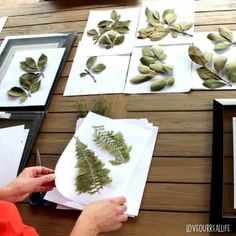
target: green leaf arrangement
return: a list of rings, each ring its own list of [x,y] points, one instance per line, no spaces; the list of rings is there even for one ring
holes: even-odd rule
[[[159,91],[168,86],[172,87],[175,81],[173,75],[172,77],[173,69],[174,69],[172,65],[164,63],[164,62],[167,57],[167,56],[164,51],[160,46],[153,46],[151,47],[146,47],[142,49],[142,56],[140,59],[139,71],[141,74],[134,77],[129,81],[134,84],[139,84],[150,80],[159,75],[161,76],[161,79],[155,80],[151,83],[151,88],[150,86],[151,91]]]
[[[173,38],[177,38],[180,34],[185,36],[189,36],[191,37],[194,36],[186,32],[187,31],[193,26],[193,23],[185,22],[181,22],[177,23],[176,21],[177,19],[177,15],[174,10],[175,9],[167,9],[163,12],[161,17],[159,12],[155,10],[153,11],[146,7],[145,12],[146,17],[148,24],[149,25],[145,28],[139,29],[138,34],[138,38],[143,39],[149,38],[152,41],[158,41],[162,39],[168,35],[170,33]]]
[[[75,143],[76,155],[77,161],[76,168],[79,168],[79,172],[76,178],[75,185],[76,183],[76,190],[79,194],[84,193],[94,194],[104,187],[103,186],[110,184],[113,180],[108,176],[110,171],[110,170],[106,168],[104,168],[104,163],[100,160],[98,158],[92,150],[88,149],[87,145],[86,145],[80,141],[78,137],[76,137],[76,145]]]
[[[132,146],[127,146],[122,133],[120,132],[115,133],[114,131],[109,131],[105,130],[103,125],[99,126],[93,126],[93,127],[95,131],[94,136],[94,140],[96,144],[100,146],[107,151],[113,156],[116,157],[114,158],[116,159],[108,161],[113,165],[119,165],[123,163],[127,163],[130,159],[130,155],[128,154],[132,151]]]
[[[94,57],[89,57],[86,63],[86,69],[84,70],[85,72],[80,73],[80,77],[82,78],[87,76],[88,75],[92,78],[95,83],[97,82],[93,74],[94,73],[100,73],[106,69],[106,66],[104,64],[100,63],[95,65],[95,64],[97,60],[97,56],[92,56]]]
[[[233,38],[233,32],[229,29],[226,27],[219,27],[218,29],[218,33],[220,34],[209,33],[207,36],[207,38],[215,44],[214,49],[215,51],[219,51],[224,50],[236,45],[236,43]]]
[[[223,56],[220,56],[213,58],[212,53],[207,52],[203,53],[199,48],[194,46],[190,46],[188,50],[189,57],[190,57],[192,61],[200,66],[197,70],[197,72],[199,76],[204,82],[203,81],[203,86],[213,89],[222,87],[226,85],[228,86],[232,86],[232,84],[230,83],[236,82],[236,61],[231,63],[227,64],[227,57]],[[227,79],[226,81],[223,77],[221,76],[225,74]]]
[[[19,79],[20,87],[14,86],[16,87],[13,87],[7,92],[9,96],[18,98],[22,101],[24,101],[29,97],[31,97],[31,94],[37,92],[39,89],[41,85],[41,76],[44,77],[43,70],[44,72],[47,62],[47,56],[43,54],[41,54],[41,55],[36,63],[34,59],[30,57],[26,57],[25,61],[20,62],[20,68],[26,72],[25,74],[21,75]]]
[[[110,17],[112,19],[100,21],[97,25],[98,30],[94,29],[91,29],[87,31],[88,36],[91,36],[94,41],[94,45],[98,43],[102,48],[108,49],[112,48],[123,43],[125,39],[125,35],[123,35],[129,31],[129,26],[130,22],[129,20],[125,21],[120,21],[121,15],[120,15],[116,12],[118,11],[112,10]]]

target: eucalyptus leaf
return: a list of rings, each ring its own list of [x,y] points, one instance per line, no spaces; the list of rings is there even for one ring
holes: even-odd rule
[[[151,83],[151,88],[150,86],[151,90],[152,91],[159,91],[163,89],[166,85],[166,80],[164,79],[158,79],[160,80],[155,80],[155,81]]]
[[[33,84],[32,85],[30,88],[30,92],[33,93],[37,92],[39,89],[41,85],[41,80],[38,81]]]
[[[141,64],[140,64],[138,68],[140,73],[147,74],[155,74],[155,71],[151,70],[148,66]]]
[[[224,68],[227,61],[227,57],[225,56],[219,56],[215,58],[214,61],[214,67],[218,73]]]
[[[86,62],[86,66],[89,71],[92,67],[93,66],[94,66],[97,60],[97,56],[91,56],[93,57],[89,57]]]
[[[96,29],[90,29],[92,30],[88,30],[87,33],[89,36],[97,36],[99,34]]]
[[[101,63],[96,65],[90,70],[94,73],[99,73],[106,69],[106,66],[104,64]]]
[[[212,79],[216,80],[218,79],[218,75],[213,72],[210,68],[202,67],[201,67],[197,69],[197,72],[201,79],[206,80]]]
[[[223,50],[229,48],[232,44],[233,43],[226,41],[222,41],[224,42],[220,42],[215,45],[214,50],[218,51]]]
[[[205,58],[203,53],[202,52],[198,47],[194,46],[189,46],[188,52],[189,56],[193,62],[195,62],[197,64],[204,66],[208,62]]]
[[[21,88],[19,87],[13,87],[9,90],[8,91],[8,95],[14,97],[21,97],[27,95],[25,91]]]
[[[208,39],[216,43],[225,41],[226,39],[223,37],[217,34],[211,33],[210,32],[207,36]]]
[[[120,35],[116,37],[114,41],[114,45],[119,45],[123,43],[125,38],[125,36],[124,35]]]
[[[204,85],[205,87],[213,89],[218,88],[225,86],[225,82],[224,84],[222,81],[214,79],[207,79],[209,80],[205,80],[203,83],[203,87]]]
[[[224,37],[226,39],[231,42],[233,42],[233,34],[231,30],[225,27],[219,27],[219,30],[218,28],[220,36]]]
[[[38,60],[37,65],[39,69],[41,72],[44,71],[45,67],[47,63],[48,58],[47,57],[45,54],[41,54],[41,55]]]
[[[20,66],[22,70],[26,71],[24,72],[33,73],[38,71],[38,69],[36,68],[32,68],[27,65],[26,62],[22,61],[21,63],[20,61]]]
[[[153,78],[154,76],[155,75],[147,74],[141,74],[143,75],[139,75],[134,77],[129,81],[134,84],[138,84],[144,82],[145,82]]]
[[[155,59],[151,57],[146,56],[142,56],[144,57],[141,57],[140,62],[144,65],[150,66],[148,65],[153,64],[155,63]]]
[[[226,65],[226,67],[225,72],[227,77],[229,81],[234,82],[236,82],[236,62],[232,62],[234,63],[230,63]]]

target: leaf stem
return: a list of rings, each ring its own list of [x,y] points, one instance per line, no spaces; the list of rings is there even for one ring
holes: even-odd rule
[[[89,76],[90,74],[90,76],[96,84],[96,82],[97,82],[95,78],[90,72],[89,70],[85,69],[85,71]]]

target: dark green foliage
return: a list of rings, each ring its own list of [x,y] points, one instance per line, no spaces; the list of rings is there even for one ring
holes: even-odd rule
[[[130,160],[130,156],[129,154],[132,149],[132,146],[127,146],[122,133],[120,132],[115,133],[114,131],[106,131],[103,126],[94,126],[95,133],[94,134],[94,140],[96,143],[115,157],[115,160],[110,160],[109,162],[114,165],[120,165],[120,164],[128,162]]]
[[[79,172],[76,178],[76,191],[79,193],[85,193],[94,194],[100,190],[101,189],[106,185],[111,183],[113,181],[112,180],[108,175],[110,171],[109,169],[104,168],[104,163],[100,160],[98,158],[92,150],[88,149],[87,145],[83,144],[77,137],[76,140],[76,154],[77,162],[76,166],[79,170]]]

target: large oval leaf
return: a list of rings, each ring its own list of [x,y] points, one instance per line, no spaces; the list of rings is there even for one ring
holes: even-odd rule
[[[105,65],[100,63],[101,64],[98,64],[91,69],[92,72],[95,73],[99,73],[106,69],[106,66]]]
[[[195,62],[197,64],[204,66],[207,62],[207,61],[204,56],[204,55],[200,49],[198,47],[194,46],[189,46],[188,52],[189,56],[193,62]]]
[[[236,82],[236,62],[232,62],[234,63],[227,64],[226,67],[225,72],[227,77],[229,81],[234,82]]]
[[[197,69],[197,72],[201,79],[206,80],[212,79],[216,79],[217,81],[218,77],[217,74],[216,74],[210,69],[205,67],[201,67]]]
[[[116,37],[114,41],[114,45],[119,45],[123,43],[125,38],[125,36],[124,35],[120,35]]]
[[[212,79],[208,79],[210,80],[205,80],[203,84],[204,87],[205,85],[205,87],[213,89],[218,88],[225,86],[225,83],[221,82],[223,81]]]
[[[214,67],[218,73],[224,68],[227,61],[227,57],[225,56],[219,56],[215,58],[214,61]]]
[[[160,80],[155,80],[151,85],[151,91],[159,91],[163,89],[166,85],[166,80],[164,79],[158,79]]]
[[[17,97],[21,97],[27,95],[26,93],[22,88],[18,87],[13,87],[9,90],[8,91],[8,95],[10,96]]]
[[[225,27],[219,27],[219,32],[220,36],[224,37],[226,39],[231,42],[233,42],[233,34],[231,30]]]
[[[23,62],[20,62],[20,66],[22,70],[26,71],[24,72],[33,73],[38,71],[38,69],[36,68],[32,68],[27,65],[25,61],[21,61]]]
[[[97,56],[91,56],[93,57],[89,57],[86,62],[86,66],[89,71],[93,65],[94,67],[95,62],[96,64]]]
[[[45,54],[41,54],[41,55],[38,60],[38,64],[37,62],[38,67],[41,72],[44,71],[45,68],[47,63],[48,58],[47,57]]]
[[[99,43],[101,46],[107,48],[105,49],[110,49],[112,47],[112,43],[108,36],[106,35],[104,35],[100,38]]]
[[[223,50],[229,48],[232,44],[233,43],[226,41],[222,41],[224,42],[220,42],[215,45],[214,50],[218,51]]]
[[[87,34],[90,36],[97,36],[98,34],[97,30],[93,29],[89,30],[88,29]]]
[[[142,74],[144,75],[139,75],[134,77],[129,81],[134,84],[138,84],[144,82],[145,82],[155,77],[153,76],[155,75],[146,74]]]
[[[149,47],[144,47],[142,50],[142,55],[144,56],[153,57],[154,59],[155,55],[153,51],[153,48]]]
[[[19,81],[21,85],[22,86],[28,89],[29,91],[30,86],[39,79],[39,75],[34,73],[26,73],[21,76],[20,77]]]
[[[41,80],[40,80],[36,82],[31,86],[30,91],[32,93],[34,93],[38,91],[40,87],[41,83]]]
[[[140,62],[144,65],[150,66],[148,65],[153,64],[155,63],[155,59],[151,57],[145,56],[144,56],[140,58]]]
[[[29,67],[33,69],[37,69],[37,67],[36,63],[34,59],[30,57],[27,57],[25,61],[26,65]]]
[[[140,64],[138,68],[140,73],[147,74],[155,74],[155,71],[151,70],[148,66],[141,64]]]
[[[207,38],[212,41],[216,43],[225,41],[226,39],[223,37],[217,34],[211,33],[207,35]]]

